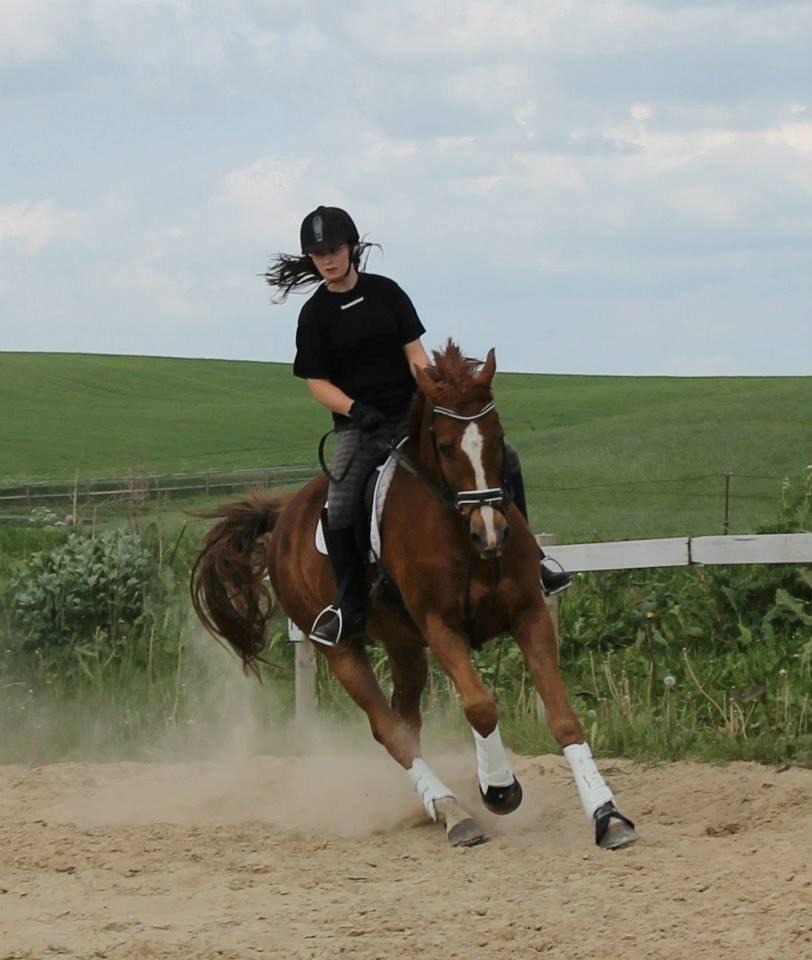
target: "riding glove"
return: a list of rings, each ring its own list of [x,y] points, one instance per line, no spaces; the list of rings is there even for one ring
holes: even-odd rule
[[[360,401],[356,400],[352,405],[349,412],[349,416],[354,425],[365,432],[372,431],[382,424],[385,419],[384,415],[376,409]]]

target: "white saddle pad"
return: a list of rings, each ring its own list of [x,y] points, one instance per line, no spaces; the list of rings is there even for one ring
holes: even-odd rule
[[[390,457],[380,466],[376,468],[378,474],[375,484],[373,496],[373,507],[370,522],[370,561],[381,555],[381,546],[380,523],[387,493],[397,465],[396,461]],[[322,524],[320,516],[317,525],[315,535],[315,545],[318,552],[327,556],[327,551]]]

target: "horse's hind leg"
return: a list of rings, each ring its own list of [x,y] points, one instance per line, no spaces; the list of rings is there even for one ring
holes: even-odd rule
[[[459,805],[452,791],[437,777],[420,756],[417,734],[412,724],[394,711],[388,703],[373,671],[362,643],[347,642],[322,650],[334,674],[351,697],[367,714],[373,736],[406,771],[427,812],[433,820],[439,820],[445,825],[449,841],[456,846],[471,846],[488,840],[487,834]]]
[[[633,823],[617,810],[612,792],[597,769],[588,744],[584,740],[583,729],[569,702],[559,668],[557,645],[553,625],[546,607],[541,605],[528,609],[514,619],[513,632],[524,656],[537,690],[544,704],[548,725],[563,749],[564,755],[570,765],[586,815],[595,823],[596,844],[608,849],[616,849],[633,843],[638,839]]]
[[[419,742],[422,720],[420,707],[422,694],[428,678],[428,665],[427,650],[415,629],[399,624],[381,633],[381,639],[388,656],[393,687],[391,706],[395,713],[405,721],[414,733],[416,753],[419,753]]]

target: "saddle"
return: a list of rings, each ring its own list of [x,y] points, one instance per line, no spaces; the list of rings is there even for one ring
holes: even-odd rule
[[[354,526],[356,541],[361,555],[370,563],[375,563],[381,555],[381,542],[380,523],[387,493],[397,465],[392,456],[387,456],[384,460],[372,469],[364,482],[362,495],[356,507]],[[327,500],[325,500],[316,529],[315,542],[316,548],[322,555],[328,555],[323,530],[327,520]]]
[[[363,486],[363,494],[357,506],[355,521],[355,532],[360,554],[364,559],[367,575],[369,603],[382,602],[397,616],[407,623],[412,622],[399,591],[381,563],[382,542],[380,526],[385,500],[398,462],[389,455],[383,462],[372,469]],[[315,546],[320,553],[328,555],[323,531],[327,521],[327,501],[325,500],[316,529]]]

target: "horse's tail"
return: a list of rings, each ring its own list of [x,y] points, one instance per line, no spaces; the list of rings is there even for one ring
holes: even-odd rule
[[[266,569],[264,535],[272,533],[280,515],[290,499],[290,495],[271,497],[260,491],[255,491],[245,500],[225,505],[196,515],[222,519],[210,531],[192,570],[190,587],[194,609],[206,629],[218,640],[225,640],[241,659],[245,668],[255,670],[267,642],[267,626],[274,609],[274,598],[265,581]]]

